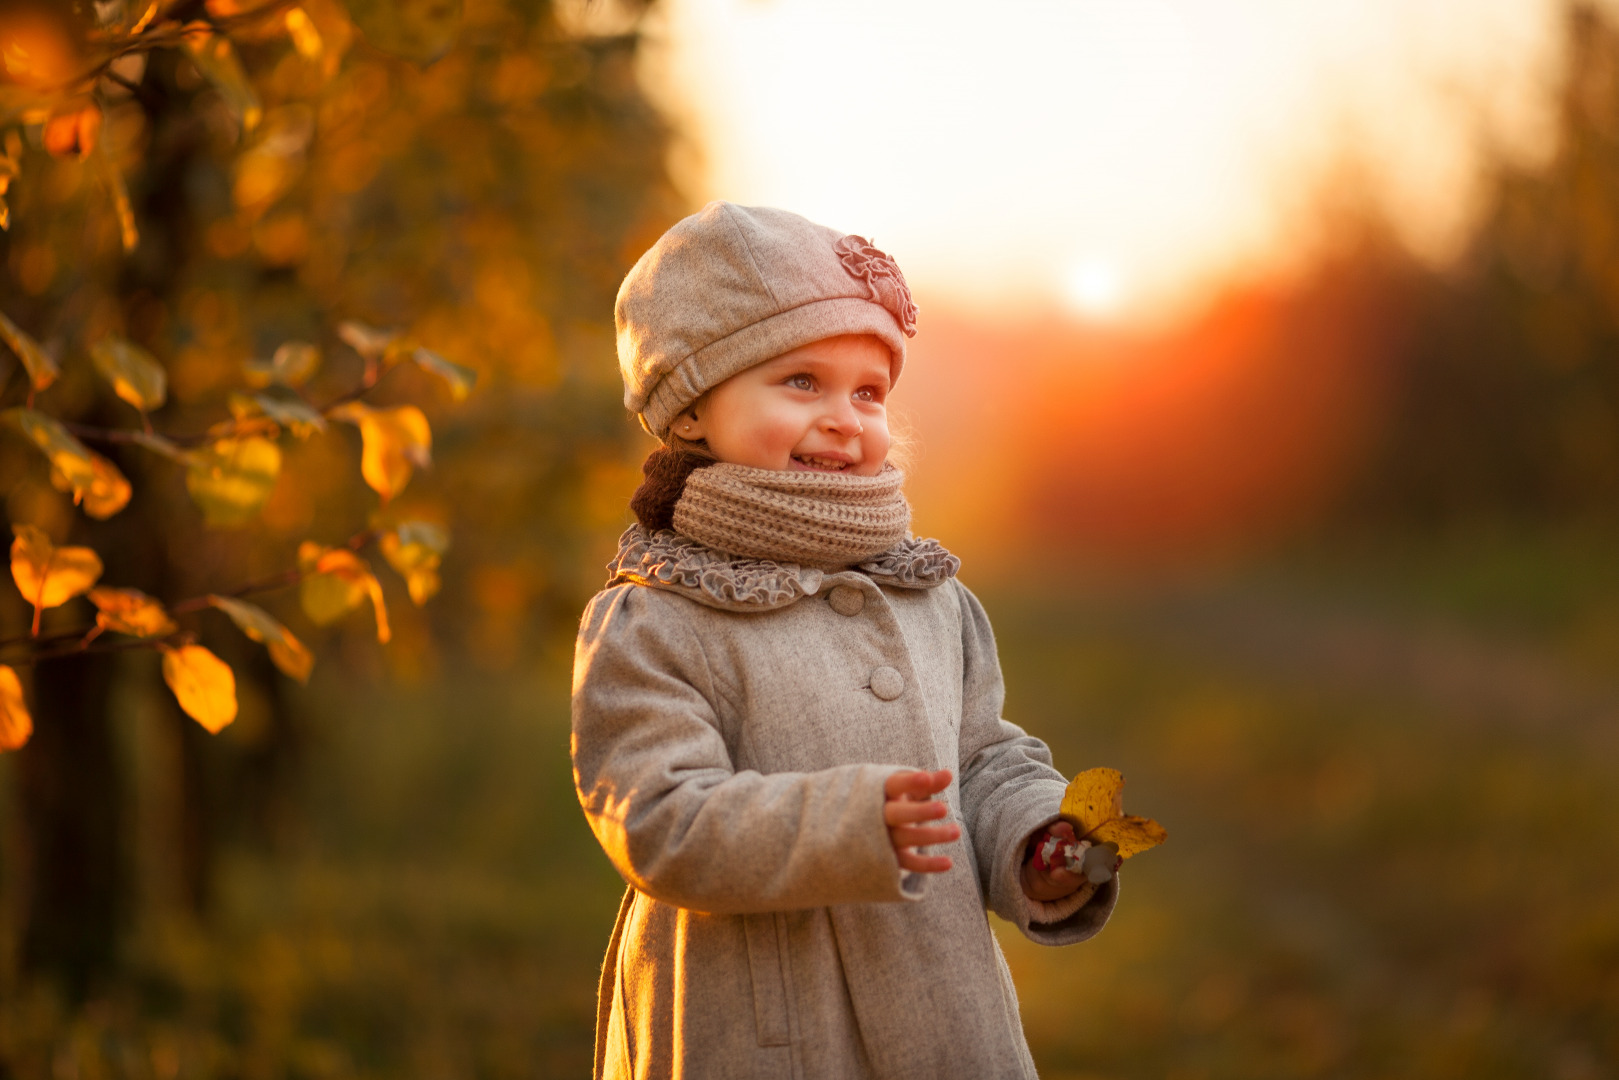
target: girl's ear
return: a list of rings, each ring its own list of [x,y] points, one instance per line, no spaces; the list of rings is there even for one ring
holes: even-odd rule
[[[696,405],[677,416],[671,427],[671,431],[680,438],[688,442],[695,442],[706,438],[706,426],[699,417]]]

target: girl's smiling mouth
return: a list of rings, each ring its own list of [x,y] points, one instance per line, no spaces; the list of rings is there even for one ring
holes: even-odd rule
[[[790,470],[839,472],[847,470],[851,463],[845,455],[795,454],[790,457],[789,466]]]

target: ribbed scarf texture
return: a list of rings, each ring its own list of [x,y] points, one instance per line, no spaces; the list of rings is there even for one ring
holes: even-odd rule
[[[827,568],[848,566],[881,554],[909,537],[910,508],[901,491],[903,473],[889,465],[873,478],[833,473],[767,470],[718,462],[691,472],[673,514],[673,529],[707,546],[738,556]]]

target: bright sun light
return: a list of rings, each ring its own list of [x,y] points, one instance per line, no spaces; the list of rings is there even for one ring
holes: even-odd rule
[[[1070,267],[1063,283],[1065,300],[1080,314],[1091,316],[1107,316],[1117,312],[1124,297],[1124,282],[1118,267],[1106,259],[1092,257],[1079,260]]]
[[[1242,0],[1028,0],[1002,5],[945,0],[671,0],[657,7],[647,72],[692,140],[673,162],[688,195],[788,207],[826,224],[866,235],[896,256],[916,288],[954,303],[1002,308],[1056,302],[1089,316],[1130,317],[1193,293],[1231,271],[1307,257],[1312,194],[1346,159],[1365,166],[1364,185],[1388,195],[1398,226],[1420,245],[1439,251],[1468,207],[1471,141],[1486,133],[1500,145],[1525,146],[1544,125],[1542,65],[1551,57],[1551,0]],[[1075,254],[1098,249],[1107,259],[1075,262]]]

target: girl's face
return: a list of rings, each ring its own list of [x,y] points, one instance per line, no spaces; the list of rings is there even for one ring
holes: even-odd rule
[[[688,440],[704,439],[719,461],[764,469],[838,472],[860,476],[875,476],[883,467],[891,444],[885,404],[890,384],[891,351],[878,338],[868,335],[844,335],[813,342],[744,370],[708,391],[704,402],[680,416],[672,427],[676,434]]]

